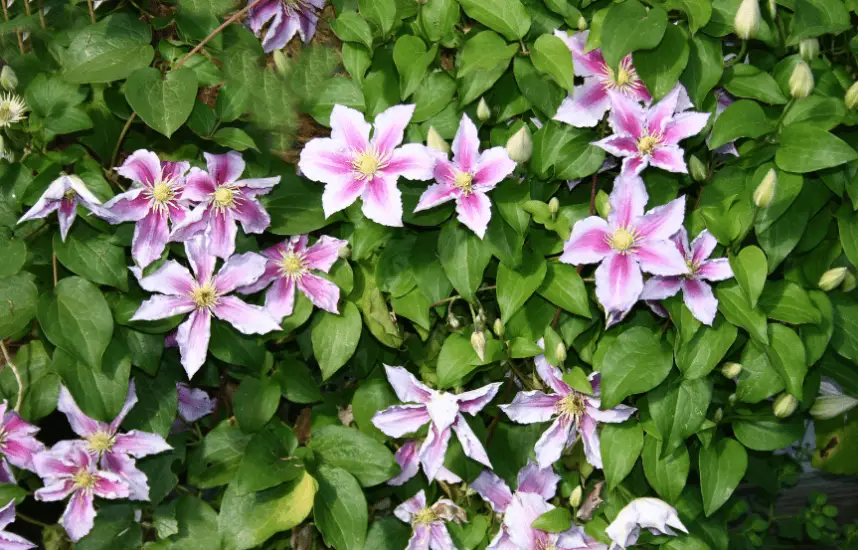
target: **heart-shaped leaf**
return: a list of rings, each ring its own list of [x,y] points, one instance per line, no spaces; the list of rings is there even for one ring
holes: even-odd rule
[[[197,91],[197,81],[195,73],[189,69],[181,69],[169,72],[164,77],[156,68],[143,68],[135,71],[128,77],[126,85],[126,99],[129,104],[146,124],[165,136],[170,137],[188,118],[192,111]]]

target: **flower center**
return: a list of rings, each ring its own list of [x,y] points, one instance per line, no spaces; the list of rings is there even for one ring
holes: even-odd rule
[[[619,228],[610,236],[610,245],[615,251],[622,254],[627,252],[633,248],[637,239],[636,231],[623,228]]]
[[[76,488],[81,489],[89,489],[95,484],[96,478],[88,471],[83,469],[73,474],[73,481]]]
[[[226,186],[222,186],[217,188],[214,194],[214,201],[218,206],[223,207],[229,207],[233,206],[235,199],[233,190]]]
[[[290,252],[283,256],[280,264],[282,271],[288,276],[296,277],[302,275],[305,270],[305,265],[303,259],[298,255],[293,252]]]
[[[651,155],[661,141],[660,136],[649,135],[645,135],[638,140],[637,146],[640,153],[646,155]]]
[[[217,301],[217,294],[214,287],[211,283],[207,283],[199,286],[193,289],[191,297],[192,301],[196,304],[198,308],[208,308],[214,305]]]
[[[11,105],[7,102],[2,102],[4,103],[0,103],[0,125],[5,125],[10,123],[12,119]]]
[[[552,541],[546,538],[547,539],[538,539],[534,548],[534,550],[557,550],[556,544]]]
[[[155,201],[161,203],[167,202],[172,199],[172,195],[173,195],[171,187],[169,183],[159,182],[153,187],[152,196]]]
[[[354,169],[364,178],[371,178],[378,170],[380,163],[378,156],[371,151],[367,151],[358,155],[352,162]]]
[[[76,194],[75,190],[70,188],[71,189],[69,189],[65,191],[63,199],[69,201],[73,200]]]
[[[467,196],[473,193],[473,181],[474,177],[472,173],[466,172],[460,172],[455,176],[454,186],[458,188],[462,189],[464,195]]]
[[[687,259],[686,264],[688,269],[688,273],[684,275],[685,278],[690,279],[695,278],[698,270],[700,266],[694,263],[692,259]]]
[[[632,78],[632,74],[623,67],[621,65],[616,75],[615,82],[617,86],[623,87],[627,85],[631,82]]]
[[[115,438],[109,434],[104,432],[98,432],[86,438],[87,439],[90,449],[101,455],[110,450],[115,442]]]
[[[573,391],[571,392],[555,405],[555,410],[561,415],[565,415],[571,417],[577,417],[586,410],[586,402],[582,394]]]
[[[430,508],[424,508],[413,516],[412,523],[416,525],[428,525],[438,520],[437,516],[434,511]]]

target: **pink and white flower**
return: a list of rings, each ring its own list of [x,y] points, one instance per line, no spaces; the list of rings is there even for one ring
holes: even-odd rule
[[[681,85],[678,85],[660,101],[651,107],[644,108],[635,100],[611,91],[612,110],[608,120],[615,134],[593,143],[613,155],[624,158],[621,175],[628,176],[638,175],[650,164],[671,172],[687,173],[687,166],[684,159],[684,150],[677,145],[681,140],[698,134],[706,125],[710,114],[683,110],[680,101],[681,97],[688,97]]]
[[[209,252],[217,257],[227,259],[234,253],[238,221],[246,234],[261,234],[270,224],[270,217],[256,197],[267,194],[280,180],[280,176],[266,178],[238,179],[245,170],[245,163],[240,153],[233,151],[225,154],[205,154],[208,171],[193,167],[187,175],[185,189],[180,199],[199,203],[186,217],[184,221],[174,227],[169,240],[185,242],[204,233],[210,238]]]
[[[333,282],[313,273],[313,271],[328,272],[339,257],[339,250],[348,245],[346,241],[323,235],[314,245],[308,247],[308,236],[300,234],[260,252],[267,260],[264,273],[253,285],[237,289],[239,293],[250,294],[255,293],[271,285],[266,294],[265,308],[278,323],[293,313],[296,286],[317,307],[332,313],[338,313],[338,305],[340,290]]]
[[[465,511],[448,499],[441,499],[428,508],[425,493],[422,489],[413,497],[400,504],[394,511],[394,515],[402,521],[412,525],[413,533],[405,550],[457,550],[444,522],[452,521],[456,523],[461,523],[467,520]]]
[[[211,399],[207,392],[200,389],[194,388],[183,382],[176,383],[178,398],[178,414],[186,423],[192,423],[212,413],[215,407],[215,401]]]
[[[69,230],[76,217],[77,208],[79,204],[100,217],[105,217],[100,200],[90,191],[79,177],[72,175],[63,175],[52,182],[34,205],[18,220],[18,224],[30,220],[44,218],[56,210],[59,222],[61,239],[65,241]]]
[[[65,386],[61,386],[57,409],[66,415],[73,431],[82,438],[81,447],[100,463],[100,467],[119,476],[130,490],[128,497],[134,500],[149,500],[149,488],[146,475],[136,467],[136,459],[173,449],[161,435],[133,430],[126,433],[119,433],[120,425],[137,402],[136,389],[132,379],[122,409],[115,419],[108,424],[90,418],[79,408],[71,394]]]
[[[396,438],[415,432],[429,422],[429,433],[419,451],[420,460],[427,477],[431,482],[442,468],[451,435],[451,430],[455,432],[465,455],[491,468],[491,463],[482,444],[468,424],[462,413],[477,415],[495,396],[502,383],[495,383],[457,395],[432,389],[422,384],[403,367],[393,367],[385,365],[388,379],[399,399],[407,404],[392,406],[375,414],[372,420],[373,424],[386,435]]]
[[[266,0],[250,8],[247,24],[257,37],[261,36],[264,26],[270,22],[262,42],[264,52],[269,53],[283,48],[297,33],[305,44],[311,41],[315,33],[318,21],[318,12],[325,7],[326,0]]]
[[[435,184],[430,185],[422,195],[414,211],[422,211],[452,200],[456,201],[457,219],[483,239],[491,216],[491,202],[486,194],[515,169],[516,163],[512,161],[504,147],[495,147],[479,153],[480,142],[477,128],[467,115],[463,115],[452,145],[453,161],[442,158],[438,159],[434,169]]]
[[[676,535],[675,529],[688,534],[688,531],[679,518],[676,509],[659,499],[653,498],[639,498],[633,500],[618,513],[615,519],[606,529],[606,533],[612,541],[610,550],[624,549],[635,544],[639,537],[641,528],[646,528],[655,535]]]
[[[348,207],[360,197],[363,201],[362,212],[371,220],[383,225],[401,227],[403,211],[401,193],[396,185],[400,176],[412,180],[432,180],[436,157],[425,145],[413,143],[400,146],[404,138],[404,132],[414,112],[415,105],[399,105],[391,107],[376,116],[372,140],[369,136],[373,126],[366,122],[363,113],[341,105],[335,105],[330,118],[331,138],[315,138],[306,144],[300,155],[299,168],[308,179],[326,184],[322,199],[324,214],[328,217]]]
[[[15,479],[8,463],[17,467],[31,471],[35,471],[33,460],[34,455],[44,450],[45,446],[33,436],[39,432],[39,428],[23,420],[16,411],[9,409],[5,399],[0,405],[0,454],[3,458],[0,462],[0,483],[15,483]]]
[[[540,355],[535,358],[537,374],[554,393],[548,394],[538,390],[519,392],[510,404],[500,406],[510,419],[518,423],[527,424],[554,421],[537,442],[535,448],[537,463],[542,468],[547,468],[560,459],[564,450],[574,444],[580,432],[587,462],[598,469],[603,467],[597,423],[621,423],[628,419],[637,409],[622,404],[610,410],[600,410],[599,387],[600,378],[598,373],[591,374],[590,381],[594,392],[592,396],[576,391],[563,381],[560,369],[549,364],[544,355]]]
[[[242,334],[263,334],[281,329],[280,325],[261,307],[249,304],[229,294],[239,287],[253,284],[265,271],[266,259],[261,255],[250,252],[232,256],[224,263],[219,272],[215,273],[216,257],[208,252],[209,247],[206,238],[194,238],[185,243],[185,250],[194,273],[193,277],[187,268],[171,259],[149,276],[144,277],[140,268],[131,268],[142,288],[148,292],[159,293],[142,303],[131,320],[157,320],[190,312],[188,319],[178,327],[176,338],[180,351],[182,364],[190,379],[204,365],[209,344],[212,315],[231,324]]]
[[[132,257],[139,266],[145,268],[161,256],[169,240],[169,223],[176,225],[184,220],[188,212],[188,207],[185,201],[179,201],[184,192],[185,176],[191,165],[187,162],[178,162],[160,161],[156,153],[145,150],[137,150],[121,166],[116,168],[118,174],[135,182],[138,186],[115,197],[103,205],[108,214],[110,223],[136,222],[132,245]]]
[[[683,276],[654,276],[645,283],[640,299],[648,301],[659,301],[675,295],[681,290],[685,304],[697,320],[711,326],[717,313],[718,303],[709,284],[705,281],[721,281],[734,277],[728,258],[708,259],[717,245],[717,240],[705,229],[689,244],[686,229],[682,227],[671,239],[685,259],[690,272]]]
[[[45,501],[59,501],[71,497],[60,522],[72,540],[77,542],[92,530],[96,513],[93,500],[96,496],[107,499],[118,499],[130,497],[130,489],[124,480],[115,473],[97,468],[97,459],[87,451],[83,442],[77,441],[61,441],[49,450],[41,452],[33,458],[37,474],[43,479],[45,485],[34,493],[36,500]]]
[[[17,534],[7,531],[6,527],[15,520],[15,501],[13,499],[0,510],[0,550],[27,550],[31,548],[36,548],[36,545],[30,542]]]
[[[417,474],[420,468],[420,449],[422,442],[418,440],[414,439],[408,441],[395,453],[394,458],[399,465],[401,470],[400,474],[387,481],[387,485],[396,486],[403,485]],[[435,477],[437,480],[453,484],[462,482],[462,479],[442,465]]]
[[[570,238],[565,245],[560,261],[574,265],[600,263],[595,273],[597,298],[604,308],[609,326],[622,318],[638,299],[643,289],[642,271],[663,276],[686,275],[689,271],[685,259],[669,239],[682,226],[685,207],[685,196],[643,214],[648,197],[644,183],[639,176],[625,177],[616,178],[609,201],[611,209],[607,220],[593,215],[575,224]]]
[[[591,127],[596,125],[611,107],[611,91],[635,102],[649,103],[652,99],[644,84],[637,74],[632,62],[632,55],[628,54],[622,59],[616,72],[604,60],[601,49],[595,49],[586,53],[586,44],[590,31],[579,32],[569,36],[565,31],[555,30],[554,34],[565,42],[572,55],[575,74],[584,78],[583,84],[575,87],[574,94],[568,96],[559,107],[553,119],[578,127]]]

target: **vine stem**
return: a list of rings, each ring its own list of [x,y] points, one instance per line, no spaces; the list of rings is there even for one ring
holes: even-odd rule
[[[204,45],[228,26],[237,20],[255,6],[264,0],[254,0],[254,1],[241,10],[235,13],[222,24],[213,31],[195,47],[181,60],[170,70],[176,70],[186,63],[191,57],[202,49]]]
[[[450,302],[457,300],[462,297],[459,295],[455,295],[450,297],[440,300],[430,305],[430,309],[431,308]],[[490,290],[496,289],[496,285],[490,285],[478,289],[476,292],[482,292]]]
[[[109,169],[113,170],[116,165],[121,145],[132,123],[136,117],[136,112],[132,112],[121,131],[116,144],[112,155]]]
[[[92,25],[93,24],[95,24],[96,20],[94,10],[93,0],[87,0],[88,9]]]
[[[35,525],[43,527],[50,527],[50,525],[46,523],[21,513],[20,511],[16,510],[16,515],[15,513],[16,518]]]
[[[16,366],[12,361],[4,341],[0,341],[0,351],[2,353],[5,363],[12,371],[15,377],[18,387],[18,394],[14,411],[20,411],[23,399],[24,383]]]
[[[57,258],[55,253],[52,253],[52,258],[53,280],[53,286],[56,287],[58,283],[58,275]]]
[[[24,53],[24,49],[23,38],[21,31],[16,31],[17,40],[19,48],[21,55],[25,54]],[[7,4],[5,0],[1,0],[0,4],[2,4],[3,16],[5,21],[9,23],[9,16]]]
[[[43,30],[46,30],[46,24],[44,14],[44,9],[43,0],[38,0],[39,17],[40,21],[40,25]]]

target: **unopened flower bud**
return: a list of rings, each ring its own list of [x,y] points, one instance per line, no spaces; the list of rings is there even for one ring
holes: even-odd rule
[[[701,182],[705,180],[707,175],[707,169],[704,163],[695,155],[691,155],[689,163],[690,174],[694,181]]]
[[[742,0],[734,20],[734,26],[736,34],[742,39],[747,40],[755,37],[759,29],[761,16],[758,0]]]
[[[486,338],[484,333],[481,329],[473,332],[470,339],[472,347],[481,361],[485,361],[486,342]]]
[[[733,393],[728,396],[728,402],[730,405],[734,405],[738,399],[738,397],[736,393]]]
[[[500,318],[496,318],[493,325],[493,330],[495,334],[498,338],[502,340],[505,332],[504,326]]]
[[[555,354],[556,358],[559,362],[563,362],[567,358],[567,354],[565,346],[561,343],[557,343],[555,350]]]
[[[582,499],[582,488],[579,484],[571,493],[569,500],[570,505],[577,508],[580,504]]]
[[[858,280],[854,274],[847,271],[847,272],[841,285],[840,290],[844,292],[850,292],[855,289],[858,284]]]
[[[9,90],[13,90],[17,87],[18,83],[18,79],[14,71],[11,66],[5,64],[0,72],[0,84],[4,89]]]
[[[808,38],[800,41],[799,48],[800,55],[805,61],[810,62],[818,55],[820,48],[819,42],[817,38]]]
[[[775,195],[777,184],[777,174],[774,168],[771,168],[753,193],[753,200],[755,205],[760,208],[765,208],[769,206],[773,200]]]
[[[580,15],[578,20],[577,27],[579,31],[583,31],[587,29],[589,27],[588,26],[587,22],[583,16],[584,15]]]
[[[721,371],[724,376],[729,379],[734,379],[739,376],[743,369],[743,367],[740,363],[732,362],[726,362],[722,367]]]
[[[837,267],[828,270],[822,275],[818,283],[819,288],[824,291],[828,292],[833,290],[839,286],[843,282],[848,271],[847,267]]]
[[[777,5],[776,0],[768,0],[768,9],[771,19],[775,19],[777,12]]]
[[[448,308],[447,323],[450,329],[455,330],[461,326],[461,322],[459,320],[453,312],[452,308]]]
[[[853,109],[858,108],[858,82],[855,82],[850,86],[845,95],[844,99],[847,109]]]
[[[722,420],[724,415],[723,410],[720,406],[719,409],[718,407],[713,415],[713,422],[718,423]]]
[[[814,78],[811,69],[804,60],[797,62],[789,79],[789,84],[790,92],[793,98],[800,99],[808,97],[813,90],[814,86]]]
[[[601,217],[607,218],[611,211],[610,200],[609,195],[602,190],[600,190],[596,196],[594,205],[596,210]]]
[[[773,407],[774,415],[779,418],[786,418],[794,413],[798,405],[798,400],[793,396],[787,393],[782,393],[775,401]]]
[[[858,399],[844,394],[838,395],[825,395],[817,397],[809,411],[812,417],[817,420],[827,420],[838,416],[853,409],[858,406]]]
[[[478,104],[476,113],[477,117],[480,121],[487,121],[491,116],[491,111],[489,107],[484,98],[481,98]]]
[[[427,133],[427,146],[431,148],[445,153],[450,151],[450,146],[431,125]]]
[[[284,77],[287,74],[288,70],[288,60],[281,50],[274,50],[273,54],[273,58],[275,66],[277,73]]]
[[[533,150],[533,145],[531,136],[526,126],[523,126],[519,131],[509,138],[506,145],[506,149],[510,159],[518,163],[522,163],[526,162],[531,158]]]
[[[555,218],[559,210],[559,201],[556,197],[552,197],[548,204],[549,213],[551,214],[552,219]]]

